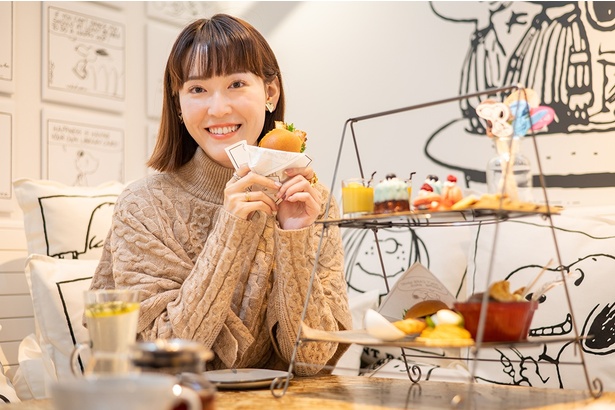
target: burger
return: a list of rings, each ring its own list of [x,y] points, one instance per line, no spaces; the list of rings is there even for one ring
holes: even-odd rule
[[[306,132],[295,128],[293,123],[287,124],[280,121],[275,121],[275,128],[273,129],[263,136],[258,145],[259,147],[264,148],[290,152],[300,153],[305,150]]]
[[[440,310],[449,308],[445,303],[439,300],[426,300],[417,303],[411,307],[406,311],[404,315],[404,319],[423,319],[436,313]]]

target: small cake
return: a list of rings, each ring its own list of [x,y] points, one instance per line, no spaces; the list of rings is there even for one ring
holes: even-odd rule
[[[462,191],[457,184],[457,178],[453,175],[448,175],[447,180],[444,184],[441,195],[442,199],[442,205],[447,209],[451,207],[456,203],[460,201],[463,197]]]
[[[424,183],[421,187],[417,196],[413,202],[414,209],[424,211],[432,211],[436,210],[440,207],[441,201],[441,196],[433,191],[433,187],[427,183]]]
[[[385,213],[409,211],[410,209],[408,186],[406,181],[399,179],[393,174],[388,174],[385,180],[379,181],[374,190],[374,213]]]
[[[429,174],[424,182],[424,183],[429,185],[432,189],[432,192],[438,195],[441,195],[442,191],[442,182],[440,181],[438,176],[431,174],[430,175]]]

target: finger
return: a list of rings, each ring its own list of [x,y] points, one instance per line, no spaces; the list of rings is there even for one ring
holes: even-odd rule
[[[240,201],[246,203],[254,204],[255,203],[265,205],[260,209],[270,214],[271,214],[277,210],[277,206],[274,201],[270,196],[265,193],[261,191],[248,191],[243,192],[243,197],[240,197]]]
[[[226,186],[228,187],[230,185],[236,184],[241,181],[241,179],[247,175],[250,171],[249,167],[246,164],[241,166],[233,172],[231,179],[227,182]],[[245,189],[244,184],[241,184],[241,189]]]
[[[285,170],[286,175],[289,177],[293,177],[298,175],[302,175],[303,176],[307,179],[311,179],[314,175],[315,174],[314,170],[310,167],[303,167],[301,168],[289,168]]]
[[[319,208],[321,203],[322,198],[320,192],[312,187],[307,181],[303,180],[302,181],[289,187],[286,191],[284,199],[290,202],[299,202],[297,201],[305,202],[314,201],[309,204],[315,208]]]
[[[261,211],[265,213],[270,216],[274,214],[270,207],[262,202],[258,201],[256,202],[245,203],[238,211],[233,213],[238,217],[244,219],[250,219],[254,212]]]
[[[303,203],[305,210],[307,214],[316,216],[319,214],[321,205],[321,197],[317,191],[317,195],[312,195],[307,192],[298,192],[286,198],[286,202],[293,203]]]
[[[244,177],[246,175],[250,172],[250,169],[248,165],[246,164],[244,164],[237,169],[236,172],[240,177]]]
[[[232,214],[243,219],[249,219],[254,212],[261,211],[269,215],[273,215],[273,211],[270,204],[265,203],[264,201],[256,200],[252,197],[253,193],[248,194],[244,193],[237,193],[232,196],[229,207],[226,209]]]
[[[265,176],[256,173],[251,171],[241,178],[236,185],[239,190],[250,189],[252,186],[257,185],[264,188],[269,192],[277,193],[281,185],[279,182]]]
[[[279,189],[276,198],[284,199],[298,192],[302,191],[311,192],[313,189],[309,182],[301,175],[298,175],[294,177],[285,181]]]

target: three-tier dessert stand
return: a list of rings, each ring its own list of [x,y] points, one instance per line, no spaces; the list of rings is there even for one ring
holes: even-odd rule
[[[386,289],[390,291],[385,266],[379,246],[378,229],[401,227],[455,226],[491,223],[495,225],[492,250],[496,248],[499,224],[507,220],[532,215],[540,215],[547,221],[551,231],[559,270],[565,291],[566,301],[572,320],[574,337],[566,340],[573,342],[579,355],[579,360],[589,392],[595,399],[601,396],[603,387],[600,379],[591,380],[581,345],[582,339],[575,321],[570,293],[567,283],[565,270],[556,238],[552,207],[550,207],[535,133],[530,130],[529,135],[533,143],[540,184],[544,202],[540,212],[513,212],[504,210],[500,202],[500,209],[432,212],[410,211],[393,216],[383,215],[370,215],[363,217],[334,219],[329,217],[332,195],[329,196],[324,218],[315,222],[324,225],[317,251],[315,262],[310,278],[301,318],[302,324],[305,318],[324,238],[330,227],[369,229],[373,232]],[[525,95],[525,87],[517,85],[482,91],[371,114],[348,119],[345,123],[340,142],[331,184],[331,192],[336,185],[341,158],[348,129],[351,135],[361,179],[365,177],[354,126],[359,122],[458,101],[479,97],[500,97],[514,91],[518,91],[520,95]],[[488,292],[484,292],[475,344],[471,349],[472,359],[471,380],[475,379],[477,366],[480,360],[479,355],[481,348],[494,346],[493,342],[483,343],[489,297]],[[299,325],[296,340],[290,362],[287,376],[275,379],[271,385],[271,391],[274,397],[282,397],[288,389],[296,363],[297,351],[301,343],[320,341],[315,339],[306,339],[302,334],[302,329]],[[408,354],[403,350],[413,344],[385,343],[381,345],[400,347],[409,378],[414,384],[421,380],[420,367],[408,363]],[[491,283],[495,259],[492,251],[487,272],[486,282]],[[539,342],[525,341],[518,344],[525,345],[549,343],[541,339]],[[464,398],[457,398],[450,404],[458,405]],[[474,383],[470,382],[468,396],[471,397]],[[417,343],[415,347],[427,347]],[[510,173],[504,172],[504,178]],[[559,339],[552,342],[562,342]]]

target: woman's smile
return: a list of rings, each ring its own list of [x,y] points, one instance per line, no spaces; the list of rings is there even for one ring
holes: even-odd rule
[[[233,133],[239,129],[241,125],[234,125],[230,126],[226,125],[228,126],[214,126],[207,128],[207,131],[215,137],[215,136],[226,137],[228,133],[229,134]]]

